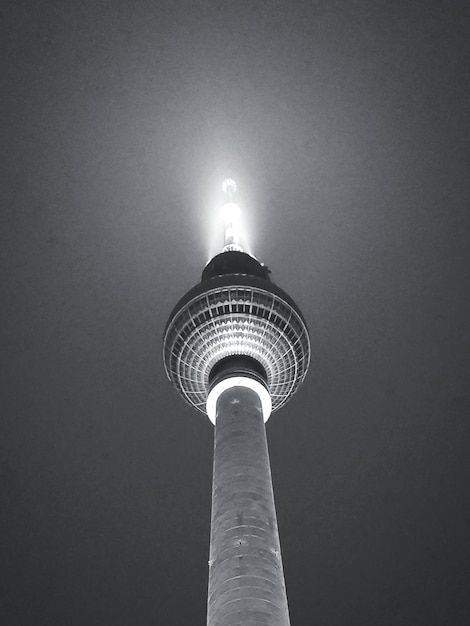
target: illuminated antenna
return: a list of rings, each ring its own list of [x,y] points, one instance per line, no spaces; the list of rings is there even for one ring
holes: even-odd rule
[[[234,200],[237,189],[237,185],[233,179],[226,179],[221,186],[225,196],[225,202],[222,208],[224,224],[224,246],[221,252],[236,251],[243,252],[243,248],[240,244],[240,209]]]

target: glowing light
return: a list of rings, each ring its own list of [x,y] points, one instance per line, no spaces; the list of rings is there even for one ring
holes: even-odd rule
[[[236,193],[237,189],[237,187],[236,182],[232,179],[228,178],[223,181],[222,185],[222,189],[225,195],[232,195]]]
[[[230,225],[237,231],[237,235],[239,235],[240,217],[240,209],[238,205],[232,202],[227,202],[222,207],[224,223],[226,225]]]
[[[237,185],[233,179],[225,179],[222,184],[222,189],[226,197],[226,201],[222,208],[222,212],[224,225],[224,244],[223,251],[243,251],[240,241],[240,227],[241,215],[239,206],[234,201],[234,196],[237,190]]]
[[[233,376],[217,383],[213,389],[209,392],[206,403],[206,411],[209,418],[215,426],[217,414],[216,408],[218,399],[223,392],[234,387],[245,387],[250,389],[257,393],[261,403],[264,423],[268,420],[272,411],[272,404],[271,397],[267,388],[259,382],[247,376]]]

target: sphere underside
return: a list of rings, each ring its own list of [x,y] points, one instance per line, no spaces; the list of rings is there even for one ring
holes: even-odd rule
[[[308,368],[310,349],[308,334],[305,324],[295,309],[278,295],[258,287],[242,285],[215,287],[197,295],[180,309],[169,322],[164,340],[164,358],[167,375],[186,400],[202,412],[206,413],[206,401],[209,388],[209,375],[215,364],[226,357],[242,355],[256,359],[266,371],[268,388],[271,396],[273,410],[279,409],[296,390],[304,378]]]

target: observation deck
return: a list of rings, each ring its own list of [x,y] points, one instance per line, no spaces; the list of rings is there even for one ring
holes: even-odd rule
[[[201,282],[188,292],[177,304],[170,316],[165,330],[163,346],[165,367],[167,375],[186,401],[200,411],[206,414],[206,402],[209,390],[211,372],[220,361],[229,357],[240,356],[250,357],[257,362],[265,373],[273,411],[282,407],[303,381],[307,372],[310,356],[310,343],[307,328],[301,312],[293,300],[269,279],[269,270],[252,256],[240,250],[225,247],[225,251],[213,258],[203,270]]]

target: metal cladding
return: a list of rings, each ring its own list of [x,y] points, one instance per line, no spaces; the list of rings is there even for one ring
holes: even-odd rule
[[[237,251],[228,251],[214,257],[203,271],[202,281],[182,298],[173,311],[168,322],[164,339],[164,359],[167,375],[188,403],[205,413],[210,373],[218,362],[230,356],[248,356],[258,361],[266,373],[267,385],[272,401],[272,410],[279,409],[297,389],[307,373],[310,355],[310,347],[307,328],[299,309],[288,295],[269,280],[269,270],[248,254]]]
[[[287,600],[276,517],[265,429],[261,413],[260,400],[255,392],[246,388],[234,387],[224,392],[218,400],[215,430],[212,507],[207,626],[288,626],[289,620]]]

